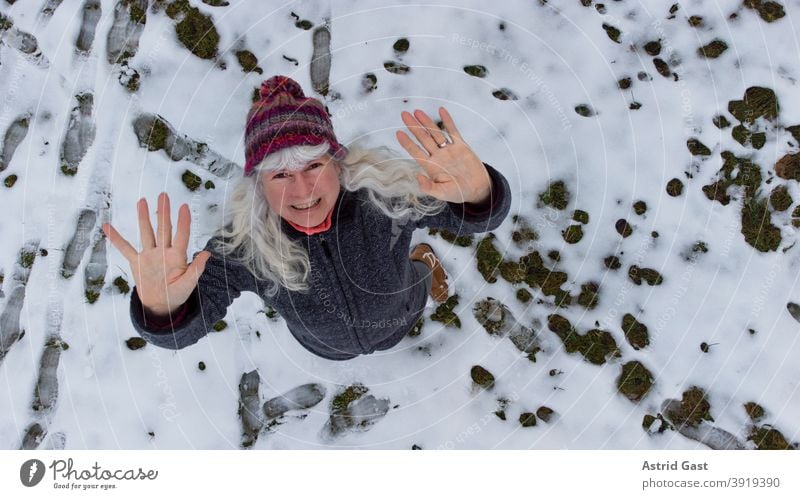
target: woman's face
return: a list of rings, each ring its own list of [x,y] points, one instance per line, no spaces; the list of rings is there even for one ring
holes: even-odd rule
[[[285,169],[261,173],[261,188],[270,209],[279,214],[282,218],[304,227],[312,227],[321,224],[335,204],[340,191],[339,175],[342,167],[327,153],[319,158],[308,162],[303,169],[291,171]]]

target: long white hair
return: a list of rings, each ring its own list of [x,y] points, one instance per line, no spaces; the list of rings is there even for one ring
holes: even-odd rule
[[[328,153],[328,145],[324,143],[316,146],[296,146],[283,149],[264,158],[251,175],[239,179],[225,205],[225,218],[230,220],[216,233],[222,238],[217,239],[214,249],[220,253],[243,263],[254,276],[267,282],[266,293],[272,297],[283,287],[291,291],[304,291],[310,289],[306,281],[311,268],[306,248],[282,234],[280,215],[270,209],[260,187],[261,171],[285,168],[295,168]],[[408,218],[415,219],[442,211],[447,203],[420,192],[416,174],[424,172],[417,163],[384,146],[368,148],[357,145],[348,146],[348,154],[341,160],[340,187],[348,191],[365,189],[371,204],[388,217],[396,219]]]

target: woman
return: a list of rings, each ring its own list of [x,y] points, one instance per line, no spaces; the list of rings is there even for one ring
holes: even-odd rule
[[[227,207],[231,220],[188,265],[186,255],[190,231],[190,214],[186,203],[179,208],[177,227],[173,240],[168,196],[163,192],[158,199],[158,229],[154,234],[144,197],[137,203],[142,251],[138,252],[109,224],[103,224],[104,233],[130,263],[136,284],[131,297],[131,319],[143,339],[163,348],[180,349],[197,342],[226,312],[228,305],[244,291],[253,291],[284,318],[291,333],[307,350],[326,359],[343,360],[393,347],[411,330],[424,310],[428,295],[441,304],[450,294],[445,272],[430,246],[421,243],[408,255],[414,228],[435,227],[461,234],[490,231],[498,227],[509,211],[511,198],[508,182],[496,169],[480,161],[461,136],[447,110],[439,108],[447,136],[422,110],[400,116],[418,144],[400,130],[396,139],[415,161],[397,158],[386,148],[347,148],[339,143],[322,102],[305,96],[299,84],[286,76],[275,76],[262,83],[260,98],[249,111],[245,135],[246,160],[244,177],[237,183]]]

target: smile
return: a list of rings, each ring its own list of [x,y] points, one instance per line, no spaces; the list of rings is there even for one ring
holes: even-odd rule
[[[292,205],[292,208],[297,209],[295,210],[303,211],[314,208],[315,207],[321,202],[321,198],[320,198],[313,202],[300,205]]]

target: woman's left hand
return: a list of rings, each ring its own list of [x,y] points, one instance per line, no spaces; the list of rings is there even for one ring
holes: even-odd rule
[[[458,131],[452,118],[444,107],[440,107],[439,112],[450,141],[427,114],[420,110],[415,110],[413,115],[405,111],[401,113],[401,118],[409,130],[423,147],[421,147],[402,131],[398,131],[396,135],[399,143],[423,169],[428,175],[416,174],[422,192],[441,200],[456,203],[472,203],[479,204],[487,200],[491,191],[491,179],[483,163],[465,142]]]

